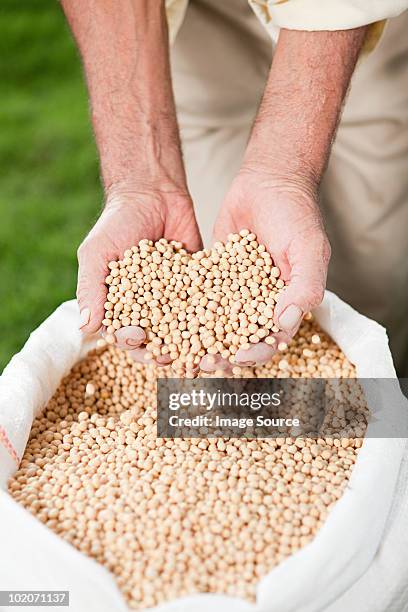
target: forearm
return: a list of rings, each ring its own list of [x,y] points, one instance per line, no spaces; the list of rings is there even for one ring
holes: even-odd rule
[[[305,32],[289,30],[281,31],[264,95],[245,156],[244,168],[273,174],[284,181],[295,179],[313,188],[319,184],[325,168],[347,90],[364,39],[366,27],[353,30],[328,32]]]
[[[90,98],[93,125],[101,162],[102,180],[107,191],[119,185],[124,187],[139,183],[143,185],[170,180],[184,189],[185,178],[181,157],[178,131],[170,75],[167,26],[163,1],[139,0],[62,0],[63,7],[82,56]]]

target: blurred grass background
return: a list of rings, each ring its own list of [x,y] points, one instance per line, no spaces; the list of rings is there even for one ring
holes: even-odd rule
[[[76,274],[76,249],[98,214],[101,200],[97,158],[89,121],[86,93],[79,58],[58,2],[46,0],[2,0],[0,7],[0,226],[1,296],[0,319],[0,372],[15,352],[19,350],[32,330],[62,302],[75,296]]]

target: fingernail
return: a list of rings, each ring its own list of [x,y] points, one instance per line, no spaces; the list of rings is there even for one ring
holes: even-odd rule
[[[160,367],[162,367],[170,364],[172,360],[169,356],[170,355],[159,355],[156,359],[156,364]]]
[[[297,305],[291,304],[284,311],[279,318],[279,325],[283,330],[290,331],[296,327],[300,322],[303,314],[301,310]]]
[[[146,340],[146,335],[143,329],[139,328],[133,331],[132,330],[133,336],[126,339],[125,342],[126,345],[132,347],[137,347],[144,343],[145,338]]]
[[[235,356],[235,360],[236,364],[243,366],[251,366],[255,365],[255,361],[253,358],[253,349],[239,349],[236,354]]]
[[[80,320],[79,329],[81,329],[86,325],[89,323],[90,319],[91,313],[89,308],[85,308],[80,311]]]

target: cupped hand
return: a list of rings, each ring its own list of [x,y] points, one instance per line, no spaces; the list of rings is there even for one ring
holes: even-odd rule
[[[276,178],[269,174],[246,168],[238,174],[233,183],[220,210],[215,226],[214,235],[215,240],[225,240],[229,233],[236,233],[243,228],[248,228],[256,234],[258,241],[266,246],[287,285],[280,295],[275,308],[274,322],[282,331],[274,334],[276,342],[272,345],[261,342],[246,350],[240,349],[236,354],[235,359],[238,365],[252,365],[256,363],[265,363],[272,357],[280,343],[289,341],[297,331],[304,315],[322,301],[326,283],[327,271],[331,249],[322,222],[315,189],[299,180],[291,178]]]
[[[196,220],[191,199],[188,193],[170,184],[166,184],[159,187],[135,188],[115,188],[109,192],[104,210],[88,235],[78,249],[78,274],[77,295],[80,311],[80,328],[86,335],[101,330],[107,291],[105,279],[108,274],[108,262],[122,258],[125,250],[146,238],[156,241],[163,237],[169,240],[176,240],[182,242],[186,249],[193,252],[202,248],[202,242]],[[135,360],[143,362],[145,355],[142,345],[147,337],[141,327],[131,326],[117,331],[115,335],[116,344],[121,348],[127,349]]]

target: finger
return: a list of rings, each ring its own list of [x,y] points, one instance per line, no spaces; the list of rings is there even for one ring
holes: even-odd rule
[[[272,255],[273,265],[279,268],[280,273],[280,277],[283,281],[288,282],[290,278],[291,272],[291,267],[288,260],[286,253],[275,253],[272,251],[270,251],[271,257]]]
[[[175,360],[171,362],[171,367],[174,373],[180,378],[196,378],[200,371],[200,366],[195,364],[188,364],[183,363],[179,360]]]
[[[220,354],[214,355],[205,354],[202,358],[200,362],[200,369],[204,372],[208,373],[212,373],[218,370],[225,372],[232,371],[232,367],[231,363],[227,360],[222,358]]]
[[[84,333],[89,334],[97,332],[101,326],[104,315],[104,304],[106,300],[107,289],[105,283],[105,278],[107,274],[107,261],[101,253],[89,246],[79,247],[78,258],[79,266],[78,270],[77,297],[80,313],[79,329]]]
[[[278,331],[280,332],[272,333],[268,338],[268,343],[273,343],[272,345],[276,351],[274,352],[286,350],[288,345],[292,338],[292,337],[288,332],[284,331]]]
[[[195,216],[193,208],[191,204],[191,209],[189,208],[186,213],[181,218],[175,217],[170,218],[166,225],[165,232],[165,237],[169,240],[175,240],[180,241],[185,249],[191,253],[203,249],[203,244],[198,225]]]
[[[264,342],[259,342],[247,349],[240,348],[235,355],[235,360],[236,364],[241,366],[262,365],[269,361],[277,351],[277,346],[268,344]]]
[[[219,213],[214,226],[213,235],[213,242],[226,242],[227,238],[230,233],[234,233],[238,231],[236,224],[232,215],[222,207]]]
[[[248,349],[239,349],[235,356],[235,361],[238,366],[263,365],[269,362],[270,360],[277,352],[286,350],[291,339],[291,337],[285,330],[268,335],[268,342],[261,342],[254,344]]]
[[[172,363],[172,360],[168,354],[164,354],[166,355],[159,355],[155,360],[156,365],[160,367],[163,367],[168,365]]]
[[[139,326],[126,326],[128,327],[123,327],[116,331],[115,334],[117,347],[126,350],[137,348],[141,346],[146,340],[146,334],[143,328]]]
[[[195,222],[194,224],[194,231],[186,231],[181,240],[185,249],[189,252],[193,253],[202,249],[203,247],[203,242],[198,228]]]
[[[127,354],[136,362],[138,363],[149,364],[153,362],[152,358],[151,353],[148,352],[146,348],[143,348],[140,347],[129,350],[127,350]]]
[[[330,248],[327,241],[323,236],[319,236],[306,245],[303,241],[295,245],[287,255],[291,266],[291,272],[288,286],[279,294],[274,314],[274,323],[291,336],[295,334],[305,313],[319,305],[323,298],[326,283],[328,262],[330,258]]]

